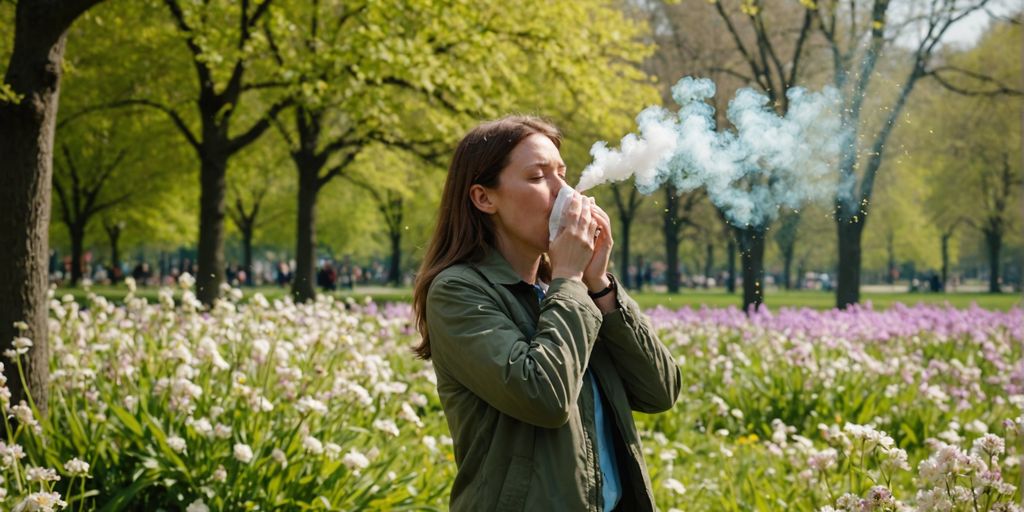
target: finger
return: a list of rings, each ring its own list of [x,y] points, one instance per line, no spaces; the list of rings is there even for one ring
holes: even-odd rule
[[[580,214],[582,210],[581,202],[581,195],[576,193],[575,192],[564,207],[562,218],[560,224],[563,229],[578,223]]]
[[[581,208],[582,210],[579,217],[577,227],[580,233],[588,233],[590,228],[590,224],[592,221],[592,217],[589,198],[581,196]]]
[[[604,219],[609,228],[611,224],[610,217],[599,205],[598,207],[595,203],[594,208],[594,213],[600,217]]]

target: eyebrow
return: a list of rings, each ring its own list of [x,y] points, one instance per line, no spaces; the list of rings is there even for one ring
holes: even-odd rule
[[[539,160],[526,167],[530,169],[537,167],[550,167],[553,162],[550,160]],[[563,162],[559,162],[555,167],[561,168],[567,166]]]

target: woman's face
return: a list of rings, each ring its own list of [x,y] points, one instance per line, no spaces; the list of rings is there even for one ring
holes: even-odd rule
[[[565,182],[566,168],[558,149],[549,138],[541,134],[532,134],[520,142],[510,154],[509,163],[500,173],[497,189],[486,189],[490,207],[498,236],[517,247],[541,253],[547,251],[549,239],[548,220],[555,198]]]

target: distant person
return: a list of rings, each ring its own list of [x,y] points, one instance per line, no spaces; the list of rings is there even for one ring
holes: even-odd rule
[[[558,150],[562,138],[555,128],[535,117],[513,116],[479,125],[460,141],[447,174],[437,224],[415,284],[414,309],[422,342],[414,351],[423,359],[432,359],[438,393],[453,440],[457,473],[449,495],[451,511],[531,510],[652,511],[656,506],[632,411],[659,412],[672,408],[680,391],[681,374],[672,355],[658,339],[646,316],[607,270],[613,241],[610,219],[590,198],[574,192],[554,239],[549,241],[549,217],[555,198],[565,183],[565,167]]]
[[[283,287],[290,283],[291,279],[290,269],[287,263],[283,261],[279,261],[276,266],[276,276],[275,280],[277,285]]]
[[[136,265],[132,272],[132,276],[136,283],[140,286],[144,286],[147,284],[151,274],[149,268],[148,262],[141,262]]]
[[[929,280],[930,290],[933,293],[938,293],[942,291],[942,285],[941,281],[939,277],[936,273],[932,273]]]

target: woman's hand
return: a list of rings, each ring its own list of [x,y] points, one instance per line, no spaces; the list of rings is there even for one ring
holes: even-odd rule
[[[564,278],[580,280],[584,279],[584,271],[592,260],[594,254],[595,236],[599,223],[593,213],[593,200],[576,193],[565,207],[562,218],[559,233],[550,244],[548,253],[552,267],[552,278]]]
[[[592,258],[584,270],[583,280],[591,293],[595,293],[605,288],[611,284],[607,274],[607,269],[614,243],[613,239],[610,219],[606,212],[602,209],[590,198],[592,215],[598,226],[596,231],[595,248]]]

